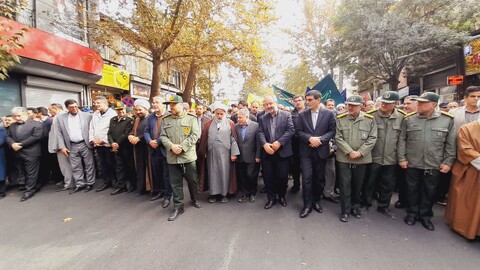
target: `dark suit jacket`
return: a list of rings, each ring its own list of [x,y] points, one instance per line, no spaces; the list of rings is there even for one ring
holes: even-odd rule
[[[157,119],[156,113],[153,113],[148,116],[147,117],[147,121],[148,121],[145,127],[144,133],[144,137],[148,148],[149,150],[152,155],[159,154],[157,151],[160,151],[162,155],[166,157],[167,153],[165,148],[160,139],[161,129],[161,120],[160,123],[160,127],[158,130],[157,138],[156,141],[158,145],[157,149],[154,149],[147,145],[154,139],[155,135],[155,130]]]
[[[9,147],[14,143],[21,143],[23,148],[19,152],[14,152],[15,156],[23,158],[30,157],[41,157],[41,150],[40,141],[43,135],[43,130],[42,123],[34,120],[28,119],[23,126],[20,133],[18,130],[19,124],[15,123],[10,126],[7,132],[7,136],[6,141]]]
[[[236,124],[235,127],[237,134],[238,138],[237,142],[240,152],[239,161],[249,163],[255,163],[255,158],[260,158],[260,149],[261,147],[259,141],[258,134],[259,124],[251,120],[246,129],[245,137],[242,141],[242,128],[240,124]]]
[[[262,147],[261,154],[262,158],[268,155],[263,148],[263,145],[270,142],[276,141],[280,142],[281,146],[277,151],[280,157],[289,157],[293,155],[291,144],[291,138],[294,136],[295,132],[292,119],[290,112],[279,110],[277,113],[277,120],[275,132],[275,138],[271,138],[270,129],[272,116],[268,113],[266,113],[260,117],[259,126],[259,137],[260,143]]]
[[[316,153],[321,159],[327,159],[330,153],[329,145],[329,141],[335,137],[336,129],[336,122],[334,113],[327,109],[319,109],[316,126],[313,128],[312,121],[311,109],[300,112],[298,119],[298,125],[296,128],[296,132],[300,142],[300,157],[307,157],[314,153]],[[320,136],[322,144],[320,147],[315,148],[309,147],[309,141],[310,137],[317,137]]]

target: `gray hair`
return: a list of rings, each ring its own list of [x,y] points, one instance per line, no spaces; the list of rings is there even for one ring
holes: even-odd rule
[[[100,101],[105,104],[108,104],[108,100],[103,96],[97,96],[94,98],[95,99],[93,100]]]
[[[243,108],[239,110],[238,110],[237,114],[245,116],[249,116],[249,110],[247,108]]]
[[[23,107],[14,107],[11,111],[12,114],[16,114],[27,115],[28,113],[28,112],[27,108]]]

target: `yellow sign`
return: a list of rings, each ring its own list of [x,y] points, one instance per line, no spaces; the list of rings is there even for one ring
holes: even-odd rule
[[[130,80],[130,75],[127,71],[119,69],[119,68],[105,64],[103,65],[102,78],[95,84],[102,85],[117,88],[127,91],[129,90]]]
[[[466,70],[465,74],[470,75],[480,73],[480,39],[476,39],[468,44],[468,45],[464,47],[465,66]]]

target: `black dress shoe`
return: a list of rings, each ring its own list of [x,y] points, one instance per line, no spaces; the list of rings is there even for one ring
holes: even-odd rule
[[[318,203],[313,203],[312,208],[313,206],[313,209],[319,213],[322,213],[323,211],[322,207],[321,207],[320,203],[316,202]]]
[[[198,201],[200,200],[195,200],[193,201],[192,202],[194,207],[197,208],[201,208],[202,206],[200,202]]]
[[[250,203],[254,203],[256,199],[256,196],[254,195],[250,195],[249,200]]]
[[[324,199],[333,203],[338,204],[339,202],[339,198],[337,197],[332,196],[330,197],[324,197]]]
[[[290,190],[291,193],[296,193],[300,190],[300,186],[298,185],[293,185],[291,189]]]
[[[401,201],[397,201],[394,205],[395,208],[401,209],[405,208],[405,206]]]
[[[280,197],[279,200],[280,205],[283,205],[281,206],[286,207],[287,206],[287,202],[285,198],[284,197]]]
[[[163,193],[159,193],[153,196],[152,197],[150,200],[150,201],[154,201],[159,199],[163,197],[164,196]]]
[[[168,219],[168,221],[173,221],[177,219],[179,215],[183,214],[184,213],[184,209],[182,208],[178,209],[175,209],[172,213]]]
[[[56,192],[66,191],[70,189],[71,188],[63,187],[58,187],[55,189],[55,193]]]
[[[33,194],[29,194],[25,193],[25,195],[24,193],[20,201],[21,202],[25,201],[29,199],[33,196]]]
[[[93,186],[91,185],[87,185],[85,188],[84,192],[86,193],[87,192],[91,191],[93,188]]]
[[[244,195],[238,199],[239,204],[240,203],[243,203],[249,200],[249,198],[245,195]]]
[[[341,214],[339,218],[340,221],[343,222],[348,222],[349,215],[347,214]]]
[[[264,187],[260,190],[260,193],[267,193],[267,189],[266,186]]]
[[[126,188],[117,188],[113,190],[110,195],[117,195],[123,193],[127,191]]]
[[[76,187],[70,191],[69,194],[73,194],[78,192],[84,189],[84,187]]]
[[[404,221],[407,225],[414,226],[416,222],[416,217],[408,215],[404,218]]]
[[[352,210],[351,213],[352,216],[358,219],[361,219],[361,214],[359,210]]]
[[[305,218],[312,212],[312,208],[304,208],[300,213],[300,218]]]
[[[163,208],[167,208],[170,204],[170,199],[169,198],[165,198],[162,205]]]
[[[273,207],[273,204],[274,206],[276,202],[274,200],[271,200],[267,201],[267,202],[264,207],[265,209],[269,209]]]
[[[135,187],[131,186],[129,188],[128,186],[127,193],[131,193],[135,191],[137,189]]]
[[[396,220],[396,216],[392,213],[390,211],[387,207],[383,207],[381,208],[377,208],[377,211],[384,215],[385,216],[386,216],[392,219]]]
[[[103,184],[103,185],[95,190],[96,192],[100,192],[105,190],[109,188],[111,186],[107,184]]]
[[[424,228],[430,231],[434,231],[435,229],[433,224],[430,219],[420,219],[420,221]]]

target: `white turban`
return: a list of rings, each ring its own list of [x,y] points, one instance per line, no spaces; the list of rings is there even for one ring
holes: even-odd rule
[[[214,113],[217,109],[225,110],[223,111],[228,112],[228,106],[220,102],[216,102],[212,105],[212,109]]]
[[[151,109],[150,108],[150,104],[149,101],[142,99],[136,99],[134,103],[134,107],[138,106],[142,106],[143,107],[147,110]]]

